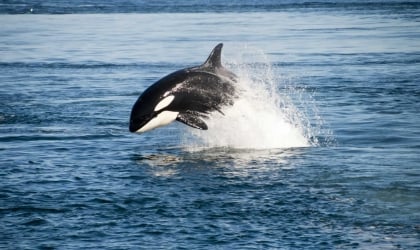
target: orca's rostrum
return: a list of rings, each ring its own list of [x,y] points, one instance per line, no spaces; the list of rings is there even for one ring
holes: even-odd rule
[[[129,129],[132,132],[142,133],[158,127],[166,125],[176,120],[194,128],[203,130],[207,130],[208,126],[203,120],[212,112],[216,111],[223,114],[222,110],[224,106],[232,105],[235,97],[235,88],[234,84],[237,80],[236,75],[224,68],[221,63],[221,51],[224,44],[220,43],[213,50],[206,61],[202,65],[183,69],[172,73],[164,77],[153,84],[142,93],[134,105],[131,112]]]

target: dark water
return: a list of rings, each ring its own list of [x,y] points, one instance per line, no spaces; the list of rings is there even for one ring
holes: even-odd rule
[[[420,247],[420,3],[415,1],[319,1],[315,3],[300,1],[158,1],[105,1],[2,1],[0,5],[0,211],[0,249],[163,249],[174,248],[197,249],[205,248],[238,249],[268,248],[291,249],[415,249]],[[259,64],[269,64],[275,74],[279,93],[285,92],[299,110],[305,110],[307,138],[312,146],[295,148],[241,149],[230,147],[196,147],[190,139],[192,130],[176,123],[142,135],[129,134],[128,119],[131,107],[141,92],[160,77],[177,69],[201,63],[217,42],[224,42],[224,58],[234,70],[237,64],[245,64],[251,76],[259,72]],[[288,143],[289,138],[277,138]],[[256,120],[264,114],[255,114]]]

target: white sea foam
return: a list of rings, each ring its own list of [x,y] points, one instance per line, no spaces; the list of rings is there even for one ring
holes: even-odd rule
[[[189,144],[191,147],[191,137],[195,139],[195,146],[214,147],[248,148],[255,149],[306,147],[316,145],[316,140],[307,115],[304,106],[302,111],[295,106],[293,98],[301,98],[300,91],[289,84],[283,79],[273,72],[273,68],[263,53],[255,53],[252,57],[259,56],[258,63],[246,64],[243,58],[227,64],[229,69],[239,76],[239,80],[237,84],[238,96],[233,106],[223,109],[224,115],[214,112],[206,122],[209,128],[205,131],[188,129]]]

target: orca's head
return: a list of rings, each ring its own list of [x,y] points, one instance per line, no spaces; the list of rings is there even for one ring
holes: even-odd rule
[[[145,103],[141,101],[140,97],[134,105],[131,112],[130,118],[129,131],[134,133],[135,132],[140,132],[141,129],[149,122],[155,117],[157,116],[157,114],[150,105],[145,105]]]
[[[179,113],[171,111],[164,109],[170,105],[174,98],[173,95],[166,96],[157,100],[146,98],[142,95],[139,98],[134,105],[131,112],[129,128],[130,132],[142,133],[153,129],[162,126],[166,125],[175,120],[178,114]]]

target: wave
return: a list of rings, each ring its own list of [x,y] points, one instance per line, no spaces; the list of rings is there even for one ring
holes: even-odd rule
[[[180,67],[180,65],[176,65],[162,62],[162,63],[139,62],[133,63],[113,63],[90,61],[85,62],[26,62],[0,62],[0,68],[27,68],[36,69],[40,68],[44,69],[48,68],[49,69],[85,69],[108,68],[134,68],[139,67],[147,69],[148,68],[152,68],[154,69],[165,68],[163,69]]]
[[[86,13],[192,13],[215,12],[266,12],[292,10],[317,11],[320,10],[348,10],[352,11],[356,10],[367,11],[389,10],[398,11],[416,10],[420,9],[420,2],[416,1],[378,0],[374,1],[352,0],[327,0],[311,1],[297,0],[299,1],[285,0],[280,1],[274,0],[263,0],[259,1],[251,0],[241,0],[225,1],[221,0],[211,1],[194,0],[168,1],[121,1],[113,0],[109,1],[91,0],[90,1],[78,0],[69,2],[61,1],[46,1],[29,0],[25,1],[4,1],[0,5],[0,14],[63,14]]]
[[[379,52],[375,53],[313,53],[305,54],[306,57],[314,58],[310,61],[303,61],[299,60],[291,61],[274,62],[273,66],[277,67],[288,66],[309,66],[344,65],[372,65],[395,64],[406,64],[408,65],[420,63],[420,53],[416,52]],[[157,62],[141,62],[143,61],[126,63],[118,62],[90,61],[61,62],[59,61],[30,61],[28,62],[22,61],[10,62],[0,62],[0,68],[14,68],[45,69],[86,69],[109,68],[128,68],[157,69],[180,68],[185,67],[185,64],[179,63]],[[245,63],[245,62],[241,65],[246,65],[248,68],[253,67],[264,67],[266,62]],[[279,55],[283,57],[286,55],[280,53],[273,53],[270,55]]]

